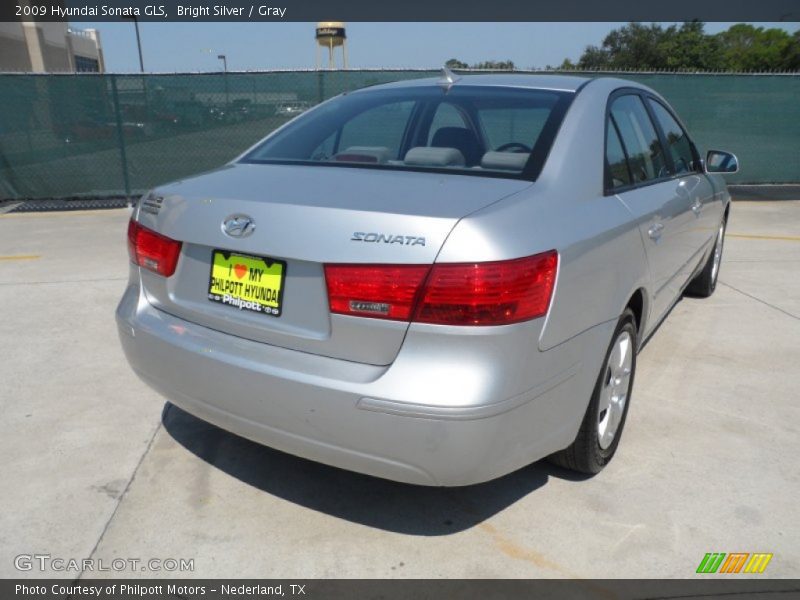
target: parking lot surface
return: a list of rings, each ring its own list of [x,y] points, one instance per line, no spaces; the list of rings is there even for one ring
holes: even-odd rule
[[[316,464],[251,443],[205,423],[168,404],[136,378],[127,366],[118,342],[113,313],[127,279],[126,209],[94,212],[0,215],[0,474],[0,576],[98,577],[109,573],[17,571],[13,559],[20,554],[44,553],[67,559],[194,559],[194,572],[122,571],[118,576],[249,577],[584,577],[691,577],[706,552],[767,552],[775,554],[763,577],[800,577],[800,434],[800,202],[735,202],[732,211],[718,289],[710,299],[683,298],[640,355],[631,407],[620,450],[609,468],[593,478],[578,477],[542,461],[490,483],[459,489],[420,488],[380,480]]]

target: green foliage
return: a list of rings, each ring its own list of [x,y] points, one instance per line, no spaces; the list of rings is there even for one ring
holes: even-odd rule
[[[601,46],[588,46],[576,64],[566,59],[560,68],[624,70],[713,70],[736,71],[769,71],[800,70],[800,31],[792,35],[781,29],[767,29],[746,24],[735,24],[726,31],[713,35],[705,34],[703,23],[694,21],[664,28],[658,24],[632,23],[610,32],[605,38]]]
[[[736,24],[726,31],[718,34],[728,69],[742,71],[761,71],[787,68],[785,61],[785,55],[793,41],[791,36],[781,29],[766,29],[746,24]]]
[[[445,66],[452,69],[465,69],[469,68],[469,65],[455,58],[452,58],[446,61]]]
[[[794,33],[790,42],[786,47],[784,53],[783,60],[785,67],[789,70],[800,71],[800,30]]]
[[[515,70],[515,64],[510,59],[505,61],[486,61],[474,64],[471,68],[478,69],[506,70]]]
[[[486,61],[474,64],[470,66],[466,63],[455,58],[450,58],[445,64],[448,68],[455,69],[469,69],[506,70],[515,70],[515,65],[512,60],[500,61]]]

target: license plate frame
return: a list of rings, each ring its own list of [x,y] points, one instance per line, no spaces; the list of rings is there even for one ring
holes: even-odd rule
[[[286,261],[252,254],[213,248],[211,255],[207,295],[209,301],[237,310],[277,317],[282,315],[284,306],[283,301],[287,269]],[[278,287],[274,289],[277,281]]]

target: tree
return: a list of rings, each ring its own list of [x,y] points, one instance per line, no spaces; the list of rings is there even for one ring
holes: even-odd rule
[[[452,58],[445,62],[445,66],[451,69],[476,69],[499,70],[514,70],[515,66],[514,62],[510,60],[502,61],[486,61],[470,65],[456,58]]]
[[[514,70],[515,66],[514,62],[510,60],[504,61],[486,61],[474,64],[471,68],[478,69],[505,70]]]
[[[468,64],[461,61],[455,58],[452,58],[446,61],[445,66],[451,69],[465,69],[469,68]]]
[[[791,63],[791,50],[793,39],[788,33],[781,29],[767,29],[741,23],[733,26],[726,31],[719,33],[718,37],[727,69],[737,71],[758,71],[781,70],[789,68],[787,63]]]
[[[638,23],[631,23],[626,26],[610,32],[603,41],[602,49],[607,55],[612,67],[619,69],[641,69],[648,70],[652,69],[665,68],[663,53],[659,49],[659,45],[665,40],[665,30],[658,24],[645,25]]]
[[[766,29],[746,24],[736,24],[726,31],[713,35],[705,34],[703,22],[685,22],[680,26],[673,25],[665,28],[657,24],[632,23],[611,31],[604,39],[601,46],[587,46],[577,63],[578,69],[639,70],[724,70],[741,71],[800,70],[800,32],[791,35],[781,29]],[[570,68],[573,64],[566,59],[561,68]]]
[[[664,68],[672,70],[717,70],[725,68],[720,44],[717,37],[708,35],[704,31],[704,24],[695,21],[682,24],[680,28],[673,26],[666,29],[658,45],[657,52],[661,64],[659,68]]]
[[[604,49],[593,46],[588,46],[579,60],[578,67],[582,69],[591,69],[614,68],[608,52]]]
[[[800,29],[794,33],[794,34],[785,49],[782,61],[783,67],[786,70],[796,71],[800,70]]]

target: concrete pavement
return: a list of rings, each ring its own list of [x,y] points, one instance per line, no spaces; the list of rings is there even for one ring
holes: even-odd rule
[[[800,518],[796,507],[800,481],[800,410],[800,202],[737,202],[733,207],[718,290],[710,300],[684,298],[640,355],[633,399],[622,443],[615,461],[597,477],[582,479],[542,461],[491,483],[456,490],[416,488],[325,467],[262,447],[206,424],[166,403],[132,375],[120,350],[112,314],[128,273],[125,242],[126,210],[0,216],[0,411],[0,506],[0,576],[65,576],[60,572],[17,572],[13,557],[30,552],[66,558],[194,558],[194,573],[122,571],[122,576],[284,577],[692,577],[705,552],[772,552],[767,577],[800,577]]]

